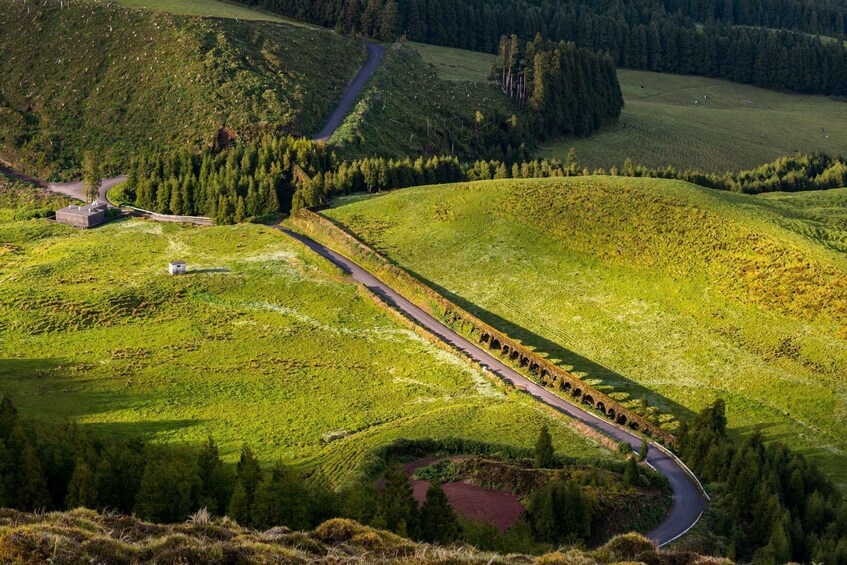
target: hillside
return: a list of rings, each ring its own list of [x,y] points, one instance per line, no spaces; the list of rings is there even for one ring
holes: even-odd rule
[[[342,156],[352,158],[374,155],[397,157],[420,155],[456,155],[467,159],[484,158],[503,158],[507,152],[514,157],[521,156],[521,144],[527,141],[521,128],[508,119],[517,112],[511,101],[490,81],[474,83],[445,80],[412,49],[399,42],[388,50],[382,63],[374,75],[351,113],[329,141],[339,147]]]
[[[625,102],[619,122],[585,138],[571,137],[543,144],[537,152],[543,158],[565,161],[569,150],[575,149],[581,166],[609,168],[614,165],[620,168],[626,159],[650,167],[672,166],[680,170],[689,168],[720,173],[751,168],[795,152],[819,152],[839,154],[847,144],[847,129],[835,127],[846,109],[844,102],[820,96],[808,96],[772,91],[715,79],[619,69],[618,76]],[[495,56],[483,53],[421,44],[411,44],[426,62],[434,66],[441,79],[465,82],[487,82]]]
[[[701,556],[691,553],[660,551],[641,536],[629,534],[615,538],[602,547],[592,551],[572,549],[536,557],[482,552],[463,545],[444,547],[413,542],[388,532],[367,527],[351,521],[337,519],[328,521],[309,532],[299,532],[280,527],[263,532],[245,529],[227,518],[211,519],[199,513],[187,523],[176,525],[157,525],[143,522],[131,517],[112,514],[98,514],[83,508],[66,513],[28,514],[0,509],[0,559],[4,562],[36,564],[98,562],[121,563],[157,562],[162,563],[187,562],[199,564],[227,562],[251,564],[256,563],[478,563],[482,564],[535,563],[548,565],[577,562],[592,565],[638,560],[661,565],[686,565],[731,562]]]
[[[486,320],[569,367],[593,384],[675,430],[674,417],[687,417],[717,397],[725,398],[732,432],[743,437],[756,427],[817,459],[842,487],[846,445],[840,427],[845,412],[843,375],[847,367],[846,261],[839,251],[845,235],[843,223],[828,214],[844,199],[844,191],[760,198],[707,190],[676,181],[595,177],[565,179],[487,182],[412,188],[372,198],[343,200],[327,213],[398,262]]]
[[[92,231],[82,231],[42,220],[26,220],[31,211],[60,203],[0,180],[0,332],[0,395],[7,392],[24,415],[57,424],[71,419],[93,430],[119,437],[141,436],[155,442],[199,444],[211,434],[230,463],[246,441],[263,461],[281,461],[302,468],[322,467],[332,481],[343,481],[373,448],[400,438],[484,437],[488,441],[523,447],[531,446],[541,425],[547,423],[562,454],[606,458],[615,456],[573,430],[568,422],[522,397],[497,388],[475,368],[416,334],[315,255],[275,230],[253,224],[205,228],[131,220],[117,221]],[[183,278],[167,276],[168,260],[186,259],[192,272]]]
[[[224,143],[231,137],[268,131],[307,135],[317,131],[366,55],[362,43],[331,32],[269,22],[187,17],[137,10],[95,0],[1,1],[0,6],[0,135],[0,155],[27,172],[57,179],[75,176],[84,148],[102,150],[107,165],[119,168],[136,149]]]

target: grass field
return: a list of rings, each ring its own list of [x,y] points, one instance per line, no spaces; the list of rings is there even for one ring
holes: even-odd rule
[[[159,442],[200,442],[211,433],[229,461],[234,458],[242,442],[249,442],[265,461],[280,460],[303,467],[318,465],[333,479],[341,480],[370,448],[400,437],[467,437],[531,447],[543,422],[553,428],[557,449],[568,454],[613,458],[613,454],[577,434],[564,419],[553,415],[519,393],[504,393],[462,360],[423,339],[396,320],[322,260],[275,230],[258,225],[206,228],[154,223],[142,220],[118,221],[87,232],[41,220],[13,221],[13,214],[44,205],[41,199],[0,198],[0,335],[0,393],[7,392],[24,414],[57,423],[69,419],[105,433],[143,436]],[[185,259],[193,272],[180,278],[167,276],[167,260]]]
[[[618,75],[626,104],[618,124],[607,128],[588,138],[570,138],[546,144],[539,151],[539,156],[564,160],[571,146],[576,149],[580,163],[591,168],[621,166],[628,156],[637,164],[659,167],[671,165],[679,169],[693,168],[713,172],[751,168],[795,152],[823,152],[842,155],[847,149],[847,128],[839,127],[847,110],[847,103],[819,96],[807,96],[777,92],[715,79],[619,69]],[[494,55],[440,47],[413,44],[424,60],[433,65],[441,77],[448,80],[487,81]]]
[[[76,177],[83,149],[99,149],[108,168],[120,171],[130,157],[142,150],[171,149],[175,146],[211,146],[225,130],[224,140],[237,136],[254,137],[266,132],[307,136],[317,131],[335,106],[343,90],[366,57],[362,42],[328,31],[260,21],[196,18],[131,9],[115,4],[73,1],[60,8],[59,3],[1,0],[0,13],[0,154],[26,172],[55,179]],[[213,6],[232,8],[229,4],[208,4],[210,13]],[[46,37],[52,49],[41,49]]]
[[[744,435],[760,424],[768,438],[781,440],[811,455],[844,486],[843,470],[847,462],[844,421],[847,416],[847,310],[847,259],[843,254],[847,236],[843,208],[847,190],[759,198],[707,190],[676,181],[598,177],[492,182],[412,188],[376,197],[345,200],[326,213],[481,317],[546,354],[621,401],[635,403],[641,398],[664,414],[664,426],[674,430],[674,418],[687,417],[717,397],[726,398],[733,432]]]
[[[242,5],[219,0],[181,0],[177,2],[165,0],[119,0],[119,3],[129,7],[170,13],[176,15],[194,16],[248,20],[256,20],[283,23],[316,29],[321,29],[316,26],[281,17],[275,14]]]

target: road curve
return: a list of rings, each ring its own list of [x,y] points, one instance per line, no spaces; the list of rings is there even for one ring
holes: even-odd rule
[[[416,306],[351,260],[329,249],[308,237],[281,226],[274,226],[347,272],[370,291],[379,296],[445,342],[468,356],[507,382],[521,387],[538,400],[618,441],[627,441],[636,451],[641,447],[640,437],[572,404],[525,377],[483,349],[456,333]],[[648,449],[647,463],[667,478],[673,493],[673,502],[669,515],[647,536],[659,546],[667,544],[685,533],[696,524],[707,503],[697,482],[684,469],[681,462],[652,442]]]
[[[51,183],[47,184],[47,188],[51,191],[83,201],[85,201],[85,187],[82,181],[65,183]],[[106,203],[110,207],[115,207],[113,203],[107,199],[107,192],[118,183],[126,181],[126,176],[117,176],[119,177],[107,178],[102,178],[98,197],[98,201]]]
[[[321,131],[314,136],[313,141],[328,141],[346,117],[356,99],[368,80],[376,69],[384,54],[384,46],[374,43],[366,43],[367,53],[367,59],[354,78],[345,89],[341,99]]]

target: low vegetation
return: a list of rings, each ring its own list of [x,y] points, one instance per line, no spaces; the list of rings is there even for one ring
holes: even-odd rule
[[[757,423],[767,439],[782,438],[789,446],[807,452],[840,485],[845,449],[838,416],[844,408],[841,375],[847,369],[843,283],[846,265],[837,250],[843,247],[844,230],[836,214],[843,190],[797,195],[798,207],[787,194],[764,198],[698,188],[687,183],[654,179],[581,177],[568,179],[497,181],[413,188],[373,198],[344,200],[326,214],[482,319],[550,357],[602,391],[649,416],[670,431],[678,430],[676,418],[689,416],[719,396],[727,400],[730,435],[746,436]]]
[[[66,513],[30,514],[0,509],[0,559],[11,562],[42,564],[57,562],[177,562],[189,560],[199,564],[219,563],[223,560],[251,563],[283,562],[295,564],[339,560],[350,563],[461,563],[498,564],[523,563],[552,564],[578,562],[587,565],[603,565],[637,559],[660,565],[699,565],[730,563],[694,554],[659,550],[646,539],[636,534],[621,535],[594,551],[570,549],[533,558],[521,555],[503,555],[479,551],[467,546],[440,547],[436,545],[418,544],[384,531],[363,526],[351,520],[333,519],[308,532],[299,532],[277,527],[263,532],[246,529],[226,518],[208,518],[203,514],[197,514],[186,524],[156,525],[131,517],[113,514],[99,514],[89,510],[80,509]]]
[[[227,463],[236,460],[242,442],[250,442],[263,462],[280,460],[299,469],[319,466],[332,482],[342,482],[373,447],[403,437],[482,437],[513,446],[531,446],[536,429],[548,422],[559,449],[566,453],[609,458],[612,454],[575,433],[566,422],[520,395],[499,390],[474,368],[413,332],[318,258],[276,230],[257,225],[205,228],[124,219],[87,232],[43,220],[11,221],[16,212],[4,213],[5,222],[0,224],[2,292],[0,322],[4,338],[0,348],[0,388],[10,396],[24,415],[52,422],[72,421],[114,437],[142,437],[154,442],[199,444],[213,435]],[[190,274],[179,278],[166,275],[168,260],[186,259]]]
[[[84,0],[16,1],[4,0],[0,14],[0,124],[0,154],[26,172],[54,179],[78,177],[83,151],[89,149],[100,152],[107,169],[118,170],[127,165],[130,154],[154,148],[222,146],[237,136],[251,137],[263,132],[304,135],[316,133],[366,56],[360,42],[330,32],[269,22],[222,19],[203,19],[142,11],[117,5]],[[46,40],[52,48],[41,49]]]
[[[468,159],[482,158],[519,159],[527,156],[531,139],[516,107],[492,82],[471,83],[441,80],[435,69],[424,63],[417,53],[401,42],[387,50],[383,61],[369,82],[353,110],[330,140],[344,158],[358,158],[366,156],[381,156],[393,158],[412,156],[452,155]]]

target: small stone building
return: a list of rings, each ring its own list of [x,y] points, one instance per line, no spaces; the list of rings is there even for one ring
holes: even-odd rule
[[[62,223],[82,228],[89,228],[105,223],[107,204],[96,202],[82,206],[70,205],[56,211],[56,221]]]
[[[185,274],[187,266],[184,261],[170,261],[168,265],[169,273],[172,275],[178,275]]]

